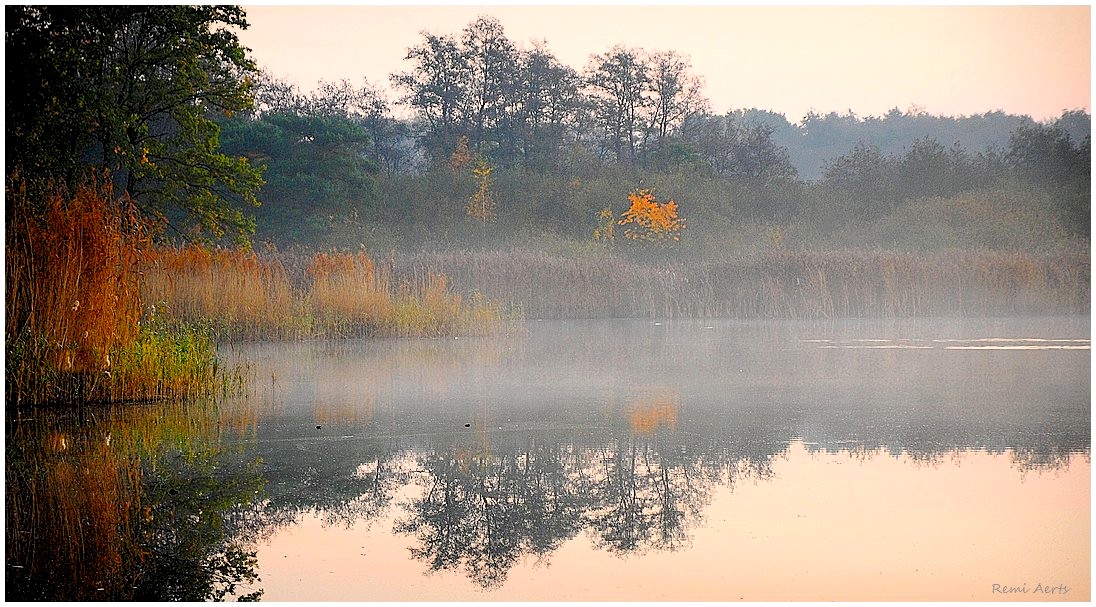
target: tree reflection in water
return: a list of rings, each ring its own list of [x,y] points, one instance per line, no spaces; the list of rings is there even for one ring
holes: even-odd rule
[[[606,428],[514,438],[499,432],[489,446],[487,432],[478,433],[473,447],[455,437],[449,447],[425,449],[417,456],[422,495],[407,501],[394,531],[415,538],[410,554],[434,571],[460,571],[485,590],[502,586],[510,569],[527,557],[546,560],[564,543],[585,532],[597,548],[621,556],[688,547],[693,530],[701,526],[715,486],[720,483],[733,490],[738,483],[773,480],[773,461],[786,455],[793,441],[778,424],[743,424],[741,431],[706,423],[704,431],[690,431],[691,420],[680,417],[680,397],[633,398],[622,412],[615,413]],[[1070,454],[1087,447],[994,448],[983,445],[975,449],[1005,455],[1019,471],[1055,469],[1068,465]],[[968,448],[910,444],[896,449],[913,465],[940,465],[950,458],[959,464]],[[880,456],[894,456],[895,448],[866,441],[840,442],[840,446],[809,445],[809,451],[841,452],[865,460]]]
[[[9,419],[7,449],[7,598],[11,600],[216,600],[255,583],[254,543],[314,512],[326,525],[354,526],[395,518],[393,532],[409,537],[411,555],[432,571],[458,571],[486,590],[500,587],[516,565],[530,558],[546,562],[567,542],[585,535],[596,548],[620,556],[686,548],[703,520],[716,486],[772,480],[773,463],[801,439],[810,452],[844,453],[862,459],[902,456],[913,465],[941,466],[975,449],[1002,455],[1021,475],[1068,466],[1075,453],[1089,454],[1087,430],[1035,433],[969,426],[905,427],[876,423],[852,440],[819,424],[803,439],[795,433],[804,425],[786,411],[764,407],[690,410],[677,391],[649,388],[622,402],[609,401],[583,408],[600,412],[574,427],[493,431],[486,412],[470,431],[396,436],[376,432],[374,415],[343,420],[334,410],[299,424],[310,430],[287,438],[259,434],[252,407],[219,408],[208,405],[123,407],[71,416],[36,411],[32,422]],[[463,428],[463,421],[430,419],[431,427]],[[330,436],[311,428],[332,426]],[[385,417],[381,427],[396,426]]]
[[[710,491],[697,468],[697,462],[676,431],[679,405],[678,395],[663,389],[653,396],[635,398],[630,402],[629,433],[617,431],[612,444],[594,451],[582,475],[583,492],[589,499],[584,518],[597,545],[614,553],[642,552],[649,548],[675,550],[688,542],[687,526],[701,520],[702,510],[710,498]]]
[[[634,399],[629,406],[630,415],[613,417],[629,424],[613,423],[603,431],[576,441],[576,435],[552,437],[546,434],[488,446],[486,432],[478,431],[475,448],[455,443],[447,449],[429,451],[419,457],[423,495],[404,505],[404,514],[394,530],[415,538],[411,556],[426,562],[431,570],[461,570],[484,589],[502,585],[510,568],[527,556],[545,560],[564,543],[585,530],[596,546],[620,555],[656,550],[674,550],[689,544],[689,530],[701,521],[714,484],[726,475],[729,480],[744,476],[762,477],[768,464],[752,465],[758,458],[702,450],[716,444],[680,430],[677,421],[678,397],[663,395],[648,399]],[[728,461],[738,462],[729,473]]]
[[[565,476],[565,463],[569,449],[560,442],[549,443],[530,439],[527,443],[502,454],[493,454],[483,451],[473,452],[457,447],[442,453],[432,453],[420,457],[420,464],[425,474],[425,494],[405,505],[406,516],[396,524],[396,532],[413,535],[419,543],[411,549],[413,557],[427,562],[432,570],[463,569],[480,587],[491,588],[500,585],[513,565],[527,554],[541,559],[554,551],[566,540],[576,535],[581,528],[582,503]]]

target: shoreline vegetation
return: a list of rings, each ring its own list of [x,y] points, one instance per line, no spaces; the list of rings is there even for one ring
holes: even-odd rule
[[[857,248],[818,251],[777,249],[730,254],[714,259],[690,260],[635,261],[612,253],[578,256],[519,249],[417,253],[398,264],[407,273],[435,272],[451,277],[453,284],[475,289],[491,300],[523,310],[527,318],[707,318],[819,320],[845,318],[896,318],[938,316],[991,317],[995,316],[1087,314],[1089,309],[1090,260],[1087,249],[1080,245],[1047,252],[948,249],[937,251],[913,252]]]
[[[503,330],[516,318],[476,292],[466,297],[452,291],[444,275],[428,272],[395,280],[366,253],[314,253],[303,263],[303,282],[291,283],[281,260],[241,249],[210,249],[196,244],[183,247],[153,246],[129,202],[113,200],[108,189],[85,185],[71,197],[51,196],[41,220],[8,225],[6,312],[6,402],[17,405],[143,401],[214,396],[246,388],[246,368],[221,366],[216,355],[217,342],[256,339],[297,339],[378,336],[444,336],[491,333]],[[9,189],[8,197],[18,209],[29,205],[25,191]]]
[[[1091,115],[1077,108],[1046,122],[998,111],[957,118],[895,108],[881,116],[810,112],[798,121],[762,108],[712,109],[689,57],[674,51],[616,45],[579,66],[566,65],[544,44],[524,49],[508,37],[500,20],[483,14],[454,34],[425,34],[405,55],[404,69],[388,75],[395,98],[366,80],[321,83],[311,93],[260,69],[236,35],[249,24],[241,6],[34,7],[9,10],[6,49],[21,69],[8,73],[6,189],[6,402],[14,406],[194,399],[247,389],[248,364],[218,361],[217,344],[234,340],[415,336],[431,338],[518,330],[523,318],[667,318],[808,319],[1087,314],[1090,302]]]
[[[90,186],[67,198],[51,197],[42,221],[9,226],[6,381],[9,404],[143,401],[207,396],[244,388],[247,368],[220,366],[216,356],[217,342],[268,339],[332,339],[352,337],[484,335],[514,330],[524,318],[664,318],[813,319],[1086,314],[1090,305],[1090,257],[1082,244],[1040,252],[951,249],[912,252],[859,248],[814,251],[786,249],[782,243],[701,259],[673,255],[629,257],[630,248],[588,247],[552,253],[522,248],[392,253],[381,263],[368,253],[226,249],[190,245],[178,247],[152,246],[131,207]],[[19,191],[8,193],[19,204],[27,204]]]

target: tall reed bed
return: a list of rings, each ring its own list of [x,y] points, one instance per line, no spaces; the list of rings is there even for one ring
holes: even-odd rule
[[[7,276],[6,307],[6,402],[17,404],[111,401],[186,396],[212,389],[217,370],[212,365],[214,350],[212,341],[196,333],[166,333],[154,331],[143,319],[139,288],[139,268],[150,247],[134,207],[128,201],[115,199],[108,189],[91,184],[76,190],[70,197],[56,193],[44,201],[29,201],[21,188],[8,185],[8,200],[15,213],[8,220],[5,261]]]
[[[507,321],[502,309],[475,293],[465,296],[452,292],[445,276],[437,273],[422,273],[394,281],[387,265],[379,265],[366,253],[313,253],[301,260],[272,252],[264,255],[232,250],[209,249],[193,246],[158,249],[151,254],[142,283],[142,297],[168,325],[209,327],[217,336],[228,339],[297,338],[325,338],[359,336],[433,336],[492,333],[505,327]],[[287,272],[287,263],[299,269]]]
[[[158,247],[150,251],[142,268],[141,297],[149,314],[171,326],[205,327],[218,336],[233,338],[273,335],[297,334],[303,332],[295,307],[294,294],[282,265],[260,258],[255,252],[236,249],[214,249],[194,245],[183,247]]]
[[[474,289],[496,302],[521,308],[530,318],[676,317],[782,318],[813,319],[844,317],[993,316],[997,315],[1086,314],[1089,308],[1090,266],[1088,252],[1079,248],[1041,254],[984,250],[949,250],[914,254],[882,250],[799,251],[777,250],[730,255],[714,260],[641,262],[608,252],[578,256],[550,255],[528,250],[422,253],[400,260],[396,274],[442,273],[467,289]]]

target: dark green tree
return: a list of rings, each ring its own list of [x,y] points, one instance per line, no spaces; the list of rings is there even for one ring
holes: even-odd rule
[[[249,76],[256,68],[234,32],[248,26],[243,9],[229,6],[151,6],[7,6],[6,53],[7,173],[34,188],[73,186],[90,175],[108,171],[118,194],[130,194],[147,215],[199,236],[244,238],[254,226],[244,211],[256,202],[255,193],[262,183],[260,172],[244,158],[228,156],[220,151],[217,118],[251,108]]]
[[[360,221],[372,196],[376,167],[368,157],[370,139],[365,129],[351,118],[336,113],[324,114],[267,113],[257,118],[244,118],[225,122],[225,149],[265,168],[267,183],[261,193],[263,205],[256,213],[261,233],[293,241],[307,241],[322,237],[336,221]]]
[[[1089,182],[1090,145],[1087,139],[1078,146],[1066,132],[1056,126],[1020,126],[1011,134],[1006,159],[1022,178],[1033,183],[1045,185],[1072,185],[1078,187],[1086,187]]]
[[[797,173],[789,158],[788,150],[773,141],[773,128],[770,124],[756,123],[739,127],[732,143],[730,177],[745,188],[750,196],[745,205],[748,213],[756,217],[767,219],[787,220],[795,211],[801,197],[796,182]]]
[[[1088,235],[1090,229],[1091,173],[1090,136],[1086,138],[1077,146],[1068,134],[1057,126],[1029,126],[1022,126],[1013,132],[1005,159],[1019,177],[1027,182],[1056,191],[1060,216],[1065,224],[1078,234]]]
[[[934,138],[925,137],[915,141],[912,148],[898,163],[897,169],[900,189],[904,198],[911,199],[948,195],[956,192],[954,175],[957,168],[948,150]]]

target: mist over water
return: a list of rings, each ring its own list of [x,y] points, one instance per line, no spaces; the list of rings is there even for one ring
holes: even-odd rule
[[[741,528],[781,528],[789,522],[767,512],[757,488],[797,493],[792,521],[841,516],[823,503],[843,503],[885,530],[877,541],[909,542],[898,530],[919,529],[921,551],[901,562],[921,564],[908,571],[893,556],[875,557],[888,583],[876,588],[782,579],[783,566],[749,564],[757,576],[777,579],[782,592],[746,591],[753,599],[992,599],[992,569],[1017,576],[1049,570],[1072,584],[1074,596],[1088,592],[1087,494],[1090,447],[1089,325],[1087,317],[1048,319],[792,322],[680,321],[530,321],[524,334],[508,337],[250,345],[243,350],[259,377],[274,378],[250,397],[263,411],[254,434],[243,439],[267,467],[272,507],[292,510],[295,521],[258,551],[265,580],[294,577],[295,583],[267,582],[268,596],[297,597],[420,599],[737,599],[731,586],[702,574],[690,586],[665,573],[650,577],[673,554],[674,566],[707,571],[713,540]],[[402,592],[381,580],[315,591],[308,574],[286,566],[305,545],[352,542],[345,555],[331,554],[316,568],[339,572],[371,553],[366,539],[384,544],[383,559],[397,559]],[[1040,529],[1022,548],[1046,559],[991,559],[997,530],[970,518],[1034,530],[1047,518],[1064,522],[1058,533]],[[851,519],[835,539],[832,527],[807,525],[797,540],[820,549],[877,550]],[[933,563],[947,550],[984,564],[963,566],[978,582],[945,574],[926,589]],[[611,591],[583,582],[596,574],[635,580]],[[939,498],[928,514],[915,495],[926,481]],[[833,571],[833,578],[856,582],[857,566]],[[1029,489],[1045,482],[1044,502],[1031,503]],[[749,511],[749,521],[726,517],[739,507]],[[571,573],[557,578],[532,561]],[[866,496],[888,502],[876,510]],[[998,349],[1017,344],[1041,349]],[[842,461],[856,466],[836,474]]]
[[[210,406],[120,407],[88,414],[37,414],[8,421],[9,534],[21,541],[9,556],[8,579],[38,597],[207,600],[261,592],[269,600],[996,600],[1002,584],[1051,583],[1058,593],[1023,597],[1086,600],[1090,593],[1090,337],[1088,317],[1023,319],[796,322],[707,320],[530,321],[518,334],[473,338],[260,342],[223,347],[222,361],[248,361],[251,392]],[[58,514],[94,525],[94,535],[53,521]],[[156,549],[140,563],[126,560],[149,545]]]
[[[1085,447],[1089,438],[1088,319],[1065,318],[1045,320],[936,321],[741,322],[714,320],[661,322],[637,320],[529,322],[526,334],[517,337],[343,342],[335,344],[265,344],[249,347],[243,354],[256,363],[258,401],[273,399],[283,419],[325,417],[350,424],[368,415],[371,430],[382,422],[391,437],[461,435],[467,422],[486,423],[488,431],[521,432],[547,428],[592,430],[612,428],[616,416],[646,402],[673,402],[680,423],[724,424],[752,419],[783,440],[800,438],[809,442],[856,441],[896,448],[1020,448],[1019,437],[1041,437],[1071,451]],[[272,386],[261,380],[273,373],[276,379]]]

